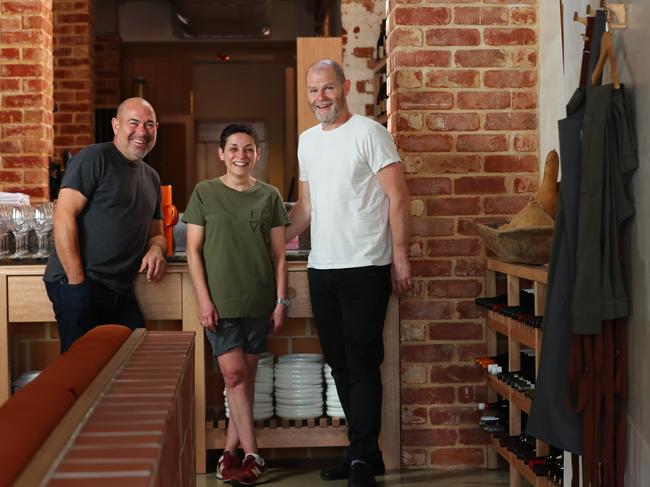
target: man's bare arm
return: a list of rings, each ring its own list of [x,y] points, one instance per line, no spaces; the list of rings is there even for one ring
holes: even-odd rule
[[[62,188],[59,193],[55,206],[53,220],[53,232],[56,251],[67,277],[69,284],[81,284],[85,279],[85,274],[81,258],[78,233],[77,217],[83,209],[87,203],[87,198],[80,192],[71,188]]]
[[[409,221],[409,201],[410,197],[404,174],[403,164],[399,163],[394,163],[382,168],[378,174],[379,182],[389,199],[389,220],[391,231],[393,251],[392,282],[395,293],[399,294],[411,289],[411,269],[408,257]]]
[[[286,240],[287,242],[299,235],[308,228],[311,222],[311,204],[309,188],[309,183],[305,181],[300,181],[300,195],[298,200],[289,214],[291,222],[286,228]]]
[[[162,220],[152,220],[150,225],[148,237],[148,249],[143,258],[139,272],[147,272],[147,280],[155,282],[161,280],[166,271],[167,265],[165,256],[167,251],[167,243],[163,233],[163,224]]]

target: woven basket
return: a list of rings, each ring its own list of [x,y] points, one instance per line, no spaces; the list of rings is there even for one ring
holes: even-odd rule
[[[488,249],[501,259],[515,263],[538,265],[549,263],[550,257],[554,227],[551,225],[528,228],[502,229],[497,228],[505,222],[496,222],[484,224],[476,223],[480,235]]]

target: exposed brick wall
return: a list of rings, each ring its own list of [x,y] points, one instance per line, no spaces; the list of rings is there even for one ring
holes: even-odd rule
[[[347,99],[350,110],[354,113],[374,116],[373,83],[373,73],[367,62],[376,58],[376,44],[379,33],[381,20],[385,15],[386,0],[341,0],[341,8],[343,43],[343,67],[348,78],[354,81]]]
[[[96,35],[95,44],[95,108],[116,108],[119,104],[121,100],[120,90],[121,82],[120,60],[121,44],[121,39],[118,33],[105,33]]]
[[[19,191],[29,194],[35,202],[48,199],[48,158],[52,150],[53,111],[52,92],[52,22],[51,2],[46,0],[18,1],[1,0],[0,8],[0,191]]]
[[[60,162],[63,150],[70,149],[73,154],[94,141],[94,51],[93,0],[52,0],[54,32],[54,78],[55,128],[54,137],[55,161]]]
[[[402,463],[406,466],[454,467],[486,465],[485,438],[479,429],[476,402],[487,398],[483,374],[473,364],[474,356],[485,353],[485,322],[472,300],[484,292],[485,250],[472,225],[473,220],[494,220],[514,213],[523,207],[538,184],[537,123],[537,5],[535,0],[434,1],[420,0],[390,0],[388,17],[389,129],[395,137],[406,167],[409,187],[412,193],[411,210],[412,223],[410,248],[414,277],[414,290],[400,303],[402,391]]]

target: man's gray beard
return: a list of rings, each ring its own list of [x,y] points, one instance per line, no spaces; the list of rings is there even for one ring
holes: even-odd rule
[[[320,114],[314,109],[314,113],[318,121],[322,123],[331,123],[335,121],[340,112],[340,108],[336,105],[332,105],[332,109],[325,115]]]

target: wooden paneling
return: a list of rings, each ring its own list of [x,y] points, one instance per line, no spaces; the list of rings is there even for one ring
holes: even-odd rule
[[[194,179],[196,173],[194,151],[195,147],[194,140],[194,124],[192,115],[164,115],[159,117],[160,124],[156,144],[149,156],[149,163],[160,175],[161,185],[173,185],[173,202],[180,212],[184,211],[187,202],[194,186],[198,181]]]
[[[38,321],[49,322],[55,320],[51,302],[49,301],[42,278],[42,276],[9,276],[7,280],[7,291],[8,301],[11,305],[8,311],[9,322],[33,322]]]
[[[144,78],[144,96],[153,106],[159,118],[163,115],[170,114],[192,114],[191,102],[192,82],[192,62],[189,54],[177,52],[142,54],[130,54],[128,51],[124,53],[122,91],[124,98],[133,97],[133,78],[138,77]]]
[[[9,322],[50,322],[55,320],[52,305],[48,298],[41,276],[8,276],[7,283],[8,301],[12,304],[9,308]],[[182,319],[182,308],[180,296],[181,280],[180,274],[168,273],[162,281],[157,283],[149,283],[143,275],[137,275],[135,282],[136,293],[141,310],[146,319]]]
[[[342,65],[342,39],[338,37],[312,37],[308,38],[296,38],[296,45],[297,52],[296,65],[297,109],[297,128],[298,134],[315,125],[317,122],[309,105],[305,85],[305,78],[308,68],[315,62],[322,59],[331,59]]]
[[[300,271],[292,271],[290,270],[288,274],[288,287],[287,292],[291,302],[287,312],[288,317],[313,317],[311,306],[307,278],[307,274],[304,270]]]
[[[145,276],[141,274],[137,276],[134,283],[135,291],[140,308],[145,318],[151,320],[167,320],[182,319],[183,315],[183,311],[181,289],[182,284],[181,274],[168,272],[161,282],[148,282]]]

